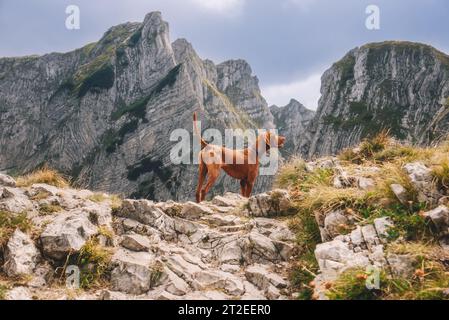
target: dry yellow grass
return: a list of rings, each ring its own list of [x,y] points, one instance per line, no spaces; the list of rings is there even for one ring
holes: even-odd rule
[[[68,180],[62,175],[56,171],[48,168],[43,168],[33,172],[29,174],[18,178],[17,181],[17,186],[22,187],[28,187],[35,184],[41,183],[51,185],[60,188],[65,188],[69,186]]]
[[[366,200],[368,193],[362,190],[354,188],[338,189],[327,186],[317,186],[308,192],[302,195],[298,200],[297,205],[300,210],[311,211],[319,210],[320,212],[325,213],[341,207],[350,207],[358,202]]]
[[[294,157],[283,166],[282,169],[276,178],[275,185],[278,187],[289,188],[293,187],[297,185],[299,180],[305,177],[306,171],[305,161],[301,158]]]

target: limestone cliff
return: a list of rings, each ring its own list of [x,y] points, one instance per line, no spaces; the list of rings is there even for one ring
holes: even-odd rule
[[[356,144],[362,139],[385,129],[398,139],[419,144],[428,144],[437,140],[448,132],[449,116],[449,56],[427,45],[407,42],[385,42],[369,44],[352,50],[342,59],[325,72],[322,78],[321,97],[316,116],[307,129],[307,137],[301,144],[301,153],[308,158],[314,155],[335,154],[342,149]]]

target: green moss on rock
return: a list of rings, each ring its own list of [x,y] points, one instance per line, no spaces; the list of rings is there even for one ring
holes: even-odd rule
[[[128,46],[133,47],[135,47],[141,38],[142,36],[142,27],[140,28],[132,34],[128,41]]]
[[[172,87],[176,81],[181,67],[181,63],[174,68],[160,81],[156,85],[152,90],[150,94],[140,98],[131,104],[127,106],[122,106],[111,115],[112,120],[117,120],[126,114],[130,114],[131,116],[139,118],[144,119],[146,115],[146,108],[149,101],[154,97],[158,95],[167,87]]]
[[[112,65],[108,64],[95,71],[84,79],[81,84],[78,93],[78,97],[82,97],[90,91],[105,89],[109,89],[113,86],[115,79],[115,74]]]
[[[167,181],[172,175],[172,171],[168,168],[164,167],[161,160],[152,158],[153,157],[149,157],[142,160],[137,164],[133,166],[128,167],[128,176],[127,174],[128,179],[132,181],[136,181],[141,175],[148,173],[155,173],[161,181]]]

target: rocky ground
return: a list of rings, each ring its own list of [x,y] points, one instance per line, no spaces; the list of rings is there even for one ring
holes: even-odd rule
[[[346,150],[340,157],[319,159],[313,162],[293,161],[282,173],[284,184],[289,186],[299,209],[298,213],[302,226],[297,229],[298,237],[308,236],[310,240],[308,246],[313,248],[313,259],[308,258],[302,243],[303,255],[298,257],[298,273],[307,271],[310,283],[305,282],[303,277],[299,286],[309,294],[308,298],[321,300],[334,299],[449,299],[449,166],[449,143],[438,147],[422,149],[401,145],[384,137],[385,141],[367,140],[358,148]],[[318,237],[313,240],[313,231],[303,229],[308,222],[303,216],[314,215],[313,223],[317,225]],[[376,271],[377,283],[375,289],[367,290],[365,281],[372,281]]]
[[[6,236],[6,219],[21,220],[4,240],[2,271],[4,298],[12,299],[286,299],[290,296],[287,275],[289,262],[294,253],[294,236],[282,219],[276,217],[289,209],[290,202],[286,191],[279,190],[245,199],[235,194],[225,194],[201,205],[191,202],[181,204],[173,202],[157,203],[146,200],[123,200],[89,191],[55,187],[47,184],[34,184],[28,187],[18,188],[11,177],[0,175],[0,206],[3,227],[2,237]],[[72,290],[73,282],[65,282],[74,265],[81,269],[80,290]]]
[[[277,184],[287,189],[278,189],[246,199],[230,192],[201,204],[121,199],[117,196],[70,188],[62,178],[48,169],[16,180],[6,175],[0,175],[0,298],[13,299],[314,299],[449,299],[449,142],[439,147],[422,149],[400,145],[386,139],[377,141],[365,141],[359,148],[348,150],[338,157],[323,158],[309,162],[294,160],[281,169]],[[369,289],[366,285],[377,269],[378,287]]]

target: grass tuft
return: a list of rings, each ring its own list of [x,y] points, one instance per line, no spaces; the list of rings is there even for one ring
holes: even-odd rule
[[[107,199],[108,201],[108,196],[102,193],[96,193],[88,197],[89,200],[97,203],[101,203],[106,201]]]
[[[368,138],[363,141],[360,146],[360,154],[366,158],[370,158],[371,157],[376,153],[380,152],[386,149],[391,140],[390,136],[389,135],[389,130],[383,130],[375,136],[371,138]]]
[[[40,215],[50,215],[61,211],[64,209],[59,205],[57,205],[44,203],[39,205],[39,211]]]
[[[112,255],[111,251],[103,247],[99,244],[97,239],[92,238],[82,247],[77,257],[77,264],[81,271],[80,283],[80,287],[84,289],[90,289],[96,287],[102,287],[108,282],[109,274],[109,268]]]
[[[65,188],[69,186],[68,180],[62,175],[56,171],[48,168],[42,168],[31,173],[25,176],[19,177],[17,180],[17,187],[28,187],[34,184],[41,183],[51,185],[60,188]]]

